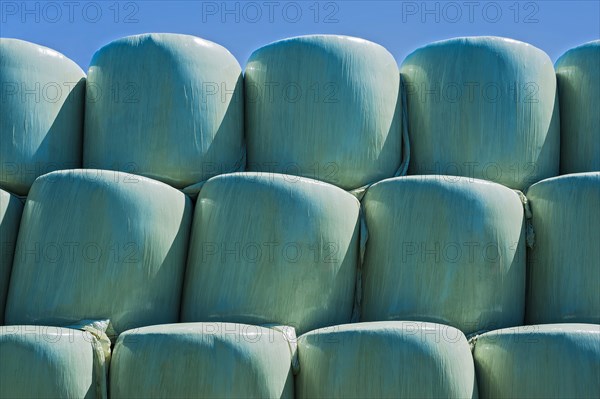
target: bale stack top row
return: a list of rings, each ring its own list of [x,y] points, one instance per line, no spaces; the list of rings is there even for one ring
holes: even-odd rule
[[[205,180],[216,175],[241,170],[281,173],[319,179],[362,196],[365,187],[382,179],[405,174],[434,174],[464,176],[497,182],[520,191],[540,180],[566,173],[600,170],[599,109],[600,40],[570,50],[553,66],[546,53],[528,44],[499,37],[467,37],[436,42],[412,52],[399,68],[391,54],[378,44],[351,37],[327,35],[304,36],[276,42],[254,51],[244,72],[227,49],[197,37],[173,34],[145,34],[117,40],[100,49],[93,57],[87,76],[71,61],[53,50],[15,39],[0,39],[4,111],[0,133],[2,139],[0,188],[25,196],[36,177],[55,170],[81,167],[125,171],[159,180],[194,196]]]

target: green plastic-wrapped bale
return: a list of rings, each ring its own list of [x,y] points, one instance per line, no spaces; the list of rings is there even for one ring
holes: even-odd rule
[[[98,50],[91,61],[87,85],[87,104],[85,120],[84,163],[86,168],[119,170],[154,178],[178,188],[194,185],[215,175],[235,171],[244,166],[243,126],[244,122],[242,90],[243,86],[241,67],[229,51],[215,43],[192,36],[176,34],[144,34],[119,39]]]
[[[96,359],[91,338],[88,333],[77,330],[65,328],[27,325],[0,326],[0,352],[2,356],[0,363],[0,399],[59,398],[80,398],[93,399],[106,397],[106,387],[104,363],[100,359]]]
[[[288,336],[274,329],[250,325],[226,323],[182,323],[178,324],[152,326],[124,332],[116,343],[110,369],[110,397],[115,398],[196,398],[293,398],[292,353]]]
[[[410,176],[384,180],[370,187],[363,201],[369,234],[363,268],[362,321],[389,320],[419,320],[449,324],[466,333],[522,324],[524,315],[526,266],[523,205],[514,191],[495,183],[455,176]]]
[[[18,198],[5,191],[0,189],[0,283],[0,325],[3,323],[5,306],[13,260],[15,247],[23,208],[23,205]]]
[[[559,171],[560,126],[555,72],[550,58],[542,51],[528,44],[510,39],[495,37],[464,37],[436,42],[416,50],[406,58],[400,69],[406,84],[409,132],[411,147],[411,161],[408,174],[439,174],[464,176],[494,181],[514,189],[523,190],[537,181],[557,175]]]
[[[85,93],[85,75],[79,66],[63,55],[49,48],[17,39],[0,38],[0,82],[2,86],[2,116],[0,120],[0,187],[19,195],[26,195],[36,177],[55,170],[81,167],[82,158],[82,141]]]
[[[600,326],[589,324],[548,324],[524,326],[489,332],[477,338],[473,353],[479,390],[482,397],[495,398],[600,398]]]
[[[309,332],[298,339],[298,351],[300,370],[295,381],[297,398],[472,398],[478,397],[473,361],[466,338],[460,331],[451,327],[433,323],[389,321],[385,322],[359,323],[336,326]]]
[[[356,271],[359,253],[359,202],[353,196],[330,184],[295,176],[249,172],[219,176],[211,179],[204,185],[196,204],[181,313],[183,321],[223,321],[254,324],[277,323],[292,326],[302,333],[311,329],[350,321],[353,306]]]
[[[530,324],[567,322],[572,323],[600,323],[600,268],[597,263],[600,258],[600,246],[597,241],[600,236],[600,171],[566,175],[542,181],[530,187],[527,193],[532,213],[532,222],[535,233],[535,245],[528,253],[528,289],[526,321]]]
[[[571,49],[558,59],[555,65],[558,83],[560,102],[561,132],[561,149],[560,168],[562,174],[584,172],[600,171],[600,112],[597,111],[600,107],[600,40],[596,40]]]
[[[16,250],[5,315],[7,324],[36,324],[63,325],[84,319],[110,319],[116,332],[145,325],[178,321],[181,292],[192,212],[191,201],[181,192],[165,184],[142,177],[118,172],[86,169],[54,172],[38,178],[32,187],[24,209]]]
[[[400,77],[396,62],[391,54],[381,46],[359,38],[331,35],[312,35],[292,38],[272,43],[257,50],[252,54],[246,66],[245,81],[246,130],[248,150],[248,170],[281,173],[304,176],[328,182],[348,190],[354,189],[394,175],[400,166],[402,153]]]

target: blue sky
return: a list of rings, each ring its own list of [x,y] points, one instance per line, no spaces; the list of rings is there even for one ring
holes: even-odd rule
[[[75,61],[86,71],[93,54],[97,49],[115,39],[128,35],[151,32],[167,32],[191,34],[216,42],[228,48],[244,67],[252,51],[275,40],[298,35],[318,33],[344,34],[364,38],[381,44],[393,54],[399,64],[413,50],[430,42],[458,36],[486,35],[505,36],[530,43],[544,50],[554,61],[567,50],[579,44],[600,38],[600,0],[575,1],[363,1],[157,1],[2,1],[0,3],[0,36],[17,38],[41,44],[60,51]]]

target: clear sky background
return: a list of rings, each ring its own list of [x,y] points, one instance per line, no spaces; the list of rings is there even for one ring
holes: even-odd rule
[[[152,32],[166,32],[190,34],[216,42],[228,48],[243,66],[254,50],[275,40],[298,35],[320,33],[341,34],[361,37],[381,44],[393,54],[399,64],[415,49],[433,41],[459,36],[490,35],[508,37],[527,42],[544,50],[554,61],[568,49],[583,43],[600,38],[600,0],[572,1],[395,1],[313,1],[96,1],[2,1],[0,3],[0,36],[17,38],[48,46],[65,54],[86,70],[95,51],[112,40],[129,35]]]

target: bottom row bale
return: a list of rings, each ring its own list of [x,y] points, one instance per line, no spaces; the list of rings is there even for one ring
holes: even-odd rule
[[[0,398],[97,398],[106,396],[106,385],[105,364],[101,358],[95,358],[94,339],[89,332],[68,328],[26,325],[0,327]]]
[[[0,328],[0,398],[61,397],[165,398],[170,397],[288,397],[369,398],[458,397],[462,398],[491,397],[561,398],[600,397],[600,326],[587,324],[565,324],[526,326],[493,331],[474,338],[473,356],[464,334],[453,327],[425,322],[390,321],[339,325],[312,331],[296,339],[292,328],[281,326],[257,326],[228,323],[187,323],[151,326],[128,331],[120,335],[115,346],[110,366],[110,389],[106,389],[106,359],[98,349],[99,342],[93,334],[70,328],[31,326],[8,326]],[[299,370],[295,363],[296,346],[299,359]]]
[[[292,352],[286,335],[276,329],[234,323],[182,323],[146,327],[126,332],[120,336],[116,344],[110,372],[110,393],[112,398],[190,398],[195,397],[218,398],[293,398]]]
[[[468,343],[463,333],[452,327],[434,323],[389,321],[367,323],[349,324],[313,331],[300,337],[298,350],[301,370],[296,379],[297,396],[303,398],[417,398],[447,397],[452,398],[473,398],[478,396],[473,363]]]
[[[477,338],[474,351],[474,357],[479,389],[482,397],[491,398],[600,398],[600,325],[586,324],[548,324],[516,327],[488,332]]]

